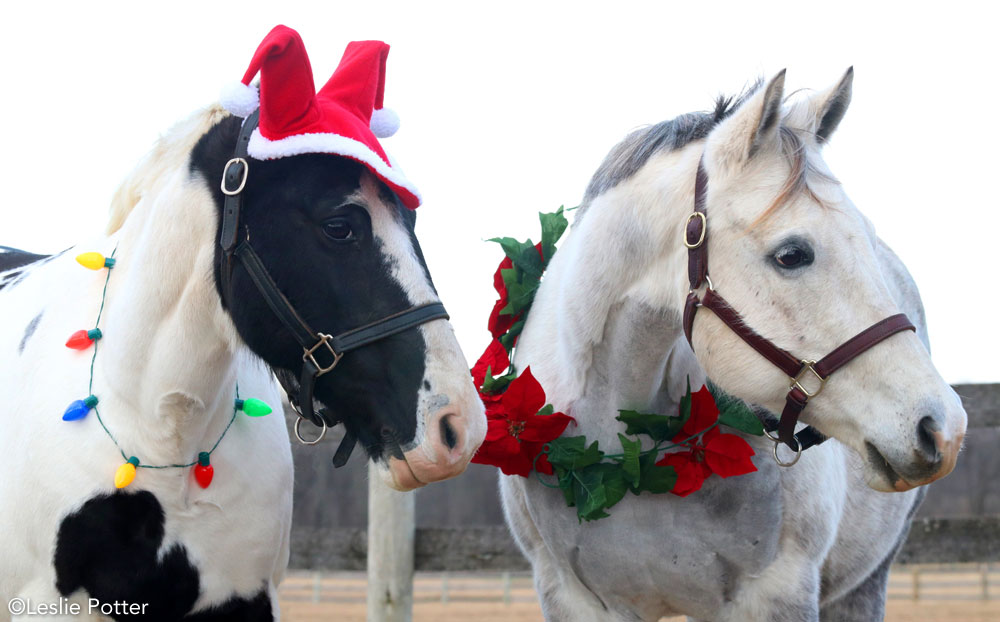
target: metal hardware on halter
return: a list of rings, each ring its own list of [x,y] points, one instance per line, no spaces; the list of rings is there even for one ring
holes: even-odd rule
[[[248,177],[248,163],[244,158],[240,157],[229,159],[224,168],[221,185],[221,191],[228,196],[234,196],[240,194],[244,188]],[[242,177],[239,186],[234,190],[229,190],[226,183],[230,166],[236,164],[242,164]]]
[[[783,443],[779,440],[771,439],[775,441],[773,447],[773,458],[777,465],[781,467],[790,467],[796,464],[802,455],[803,447],[800,443],[797,447],[795,455],[793,459],[787,462],[781,460],[778,455],[778,449]]]
[[[316,334],[320,337],[318,342],[309,349],[304,349],[303,361],[312,363],[317,371],[316,376],[318,377],[323,375],[334,369],[340,361],[344,354],[335,351],[330,341],[333,337],[329,335],[321,332]],[[324,367],[314,358],[314,352],[323,345],[325,345],[333,357],[333,361],[328,367]]]
[[[764,432],[765,436],[774,443],[773,448],[773,456],[777,465],[783,467],[789,467],[797,463],[803,450],[808,447],[805,443],[797,441],[796,454],[794,458],[789,462],[785,462],[780,459],[778,455],[778,448],[782,443],[781,439],[765,427]]]
[[[696,211],[689,215],[687,220],[683,229],[683,244],[689,249],[695,249],[701,246],[704,242],[707,230],[707,222],[706,215],[704,212]],[[701,227],[699,239],[695,243],[690,243],[687,237],[688,231],[688,227],[693,219],[697,217],[701,222]]]
[[[801,360],[803,366],[801,370],[795,377],[790,379],[789,391],[796,388],[803,392],[807,398],[815,397],[821,393],[825,385],[827,378],[822,377],[815,369],[816,361],[812,360]],[[811,372],[815,378],[819,381],[819,387],[813,392],[808,391],[801,383],[802,378],[807,372]]]
[[[308,441],[303,438],[300,432],[300,425],[305,419],[300,416],[296,420],[294,427],[294,433],[299,442],[305,445],[309,446],[317,444],[325,437],[328,427],[325,421],[321,417],[320,419],[322,426],[319,436],[313,440]]]

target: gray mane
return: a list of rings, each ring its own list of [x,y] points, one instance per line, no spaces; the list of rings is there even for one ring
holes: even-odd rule
[[[593,176],[588,186],[577,219],[581,217],[593,199],[636,174],[653,155],[661,151],[673,151],[678,150],[695,141],[705,138],[717,124],[728,117],[762,86],[762,81],[758,80],[738,96],[718,96],[713,111],[689,113],[632,132],[611,150]]]

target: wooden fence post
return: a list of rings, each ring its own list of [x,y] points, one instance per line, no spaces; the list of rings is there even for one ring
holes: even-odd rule
[[[368,464],[369,494],[368,500],[367,605],[367,622],[411,622],[413,601],[415,511],[415,492],[401,493],[388,488],[382,481],[374,464]]]

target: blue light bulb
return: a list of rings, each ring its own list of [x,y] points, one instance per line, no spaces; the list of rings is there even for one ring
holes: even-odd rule
[[[62,417],[63,421],[75,421],[83,418],[98,404],[98,400],[95,396],[91,395],[82,400],[75,400],[68,406]]]

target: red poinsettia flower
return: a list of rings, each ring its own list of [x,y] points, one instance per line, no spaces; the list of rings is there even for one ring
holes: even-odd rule
[[[679,496],[684,497],[700,489],[704,481],[714,473],[724,478],[749,473],[757,470],[750,459],[756,453],[745,440],[737,435],[721,433],[718,428],[711,428],[699,437],[685,444],[690,450],[667,454],[655,464],[659,466],[673,466],[677,474],[677,480],[672,493]]]
[[[529,367],[509,385],[498,401],[487,405],[488,428],[485,440],[471,462],[498,466],[504,474],[528,477],[533,468],[542,473],[551,475],[553,470],[544,454],[539,456],[545,444],[561,435],[572,418],[562,413],[543,415],[538,414],[545,404],[545,395],[541,386],[531,373]]]
[[[715,401],[707,386],[703,386],[699,391],[691,393],[691,405],[690,416],[680,431],[673,439],[674,443],[681,442],[704,431],[716,423],[719,415],[719,411]]]
[[[484,383],[487,370],[489,370],[493,377],[501,375],[510,365],[509,357],[506,350],[499,341],[498,339],[494,339],[481,356],[471,370],[476,388],[480,389]]]
[[[499,313],[509,304],[508,293],[502,275],[502,271],[513,268],[513,262],[509,257],[505,257],[494,274],[494,287],[500,297],[490,314],[487,328],[494,338],[498,338],[508,332],[515,322],[520,318],[520,314],[503,314]],[[541,243],[535,246],[542,257]]]

